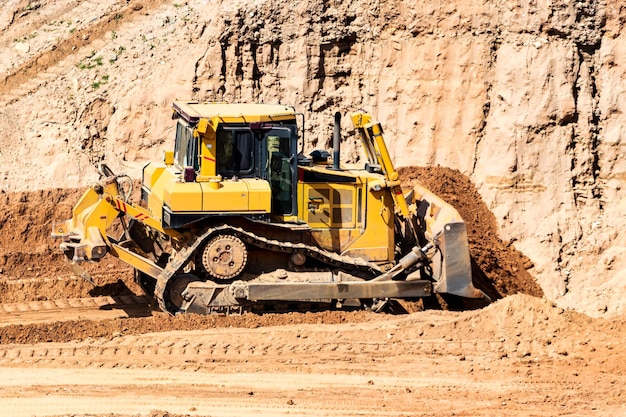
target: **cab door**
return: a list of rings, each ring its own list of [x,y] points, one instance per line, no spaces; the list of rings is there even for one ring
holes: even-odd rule
[[[297,210],[296,185],[297,178],[295,174],[297,160],[296,156],[297,140],[297,135],[292,129],[285,127],[274,127],[264,134],[263,140],[265,151],[263,157],[264,166],[263,173],[263,178],[267,180],[270,184],[272,199],[272,214],[283,216],[297,216]]]

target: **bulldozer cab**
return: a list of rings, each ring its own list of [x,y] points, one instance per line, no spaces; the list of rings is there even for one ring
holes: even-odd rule
[[[216,133],[216,173],[226,179],[255,178],[262,178],[269,182],[271,190],[271,211],[273,215],[286,216],[297,215],[297,199],[295,194],[297,177],[293,174],[296,172],[297,132],[295,126],[277,126],[252,124],[252,126],[221,126]]]
[[[197,126],[182,118],[177,123],[174,157],[175,163],[181,171],[193,169],[194,176],[185,180],[204,181],[203,171],[219,177],[225,182],[252,179],[262,179],[268,182],[271,192],[271,214],[282,217],[297,216],[297,178],[296,174],[298,133],[295,121],[291,123],[230,123],[220,121],[215,132],[203,135],[198,133]],[[209,153],[208,149],[215,150]]]
[[[297,219],[298,212],[297,195],[297,160],[298,130],[294,108],[280,105],[260,104],[200,103],[192,101],[175,101],[173,118],[178,119],[173,157],[174,175],[181,172],[185,187],[179,185],[180,191],[190,196],[192,192],[203,201],[194,207],[188,203],[182,210],[198,213],[187,215],[185,221],[204,218],[203,213],[221,213],[235,215],[273,216],[275,220],[288,222]],[[191,182],[197,184],[193,192]],[[187,197],[185,201],[193,201]]]

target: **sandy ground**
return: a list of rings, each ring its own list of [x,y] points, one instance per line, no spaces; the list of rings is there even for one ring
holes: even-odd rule
[[[480,311],[455,312],[426,311],[404,316],[365,314],[362,321],[333,324],[293,324],[252,328],[232,327],[187,331],[174,331],[128,335],[122,332],[76,341],[0,345],[0,412],[11,416],[94,415],[98,416],[137,415],[165,416],[182,415],[224,416],[240,415],[357,416],[493,416],[626,416],[626,372],[623,322],[609,322],[562,310],[539,298],[517,294],[501,300]],[[307,314],[298,314],[290,319],[297,321]]]

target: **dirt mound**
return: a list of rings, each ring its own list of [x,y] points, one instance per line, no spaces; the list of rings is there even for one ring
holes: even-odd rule
[[[592,318],[582,313],[561,308],[546,299],[520,294],[516,294],[500,300],[479,311],[467,311],[462,313],[438,312],[437,316],[426,321],[422,314],[410,316],[406,323],[407,327],[424,339],[441,339],[452,345],[457,341],[460,347],[464,341],[472,340],[474,344],[488,341],[489,350],[500,358],[510,357],[516,359],[525,359],[531,362],[541,360],[568,357],[577,364],[602,367],[611,372],[621,373],[626,372],[626,363],[614,360],[618,346],[623,338],[624,319],[615,319],[611,320]]]
[[[103,262],[85,265],[87,269],[91,272],[99,286],[95,288],[83,281],[78,279],[70,272],[64,256],[58,248],[59,242],[50,238],[53,224],[71,217],[71,210],[85,189],[49,189],[32,192],[0,193],[0,209],[4,215],[0,219],[0,302],[5,303],[34,300],[49,300],[63,298],[74,298],[101,295],[108,291],[107,295],[141,294],[141,289],[132,281],[132,270],[114,257],[107,257]]]
[[[497,299],[511,294],[522,293],[540,297],[544,294],[536,281],[526,270],[533,266],[531,261],[514,247],[511,242],[507,243],[500,239],[494,215],[489,210],[480,195],[471,181],[457,170],[444,167],[403,167],[398,170],[404,185],[410,187],[417,181],[457,209],[467,225],[472,263],[472,271],[475,284],[493,299]]]
[[[81,194],[80,190],[51,189],[32,192],[0,193],[0,209],[4,215],[0,219],[0,274],[8,278],[16,278],[39,277],[66,272],[61,258],[61,254],[50,237],[53,222],[63,220],[71,215],[71,210]]]
[[[466,338],[470,335],[477,340],[500,340],[504,342],[508,338],[523,339],[527,340],[552,339],[561,333],[571,334],[585,328],[592,332],[596,332],[601,329],[605,331],[610,330],[612,322],[592,319],[584,314],[558,307],[548,300],[523,294],[516,294],[497,301],[479,311],[466,312],[463,316],[456,316],[453,322],[441,323],[436,330],[439,335],[446,335],[450,338]]]

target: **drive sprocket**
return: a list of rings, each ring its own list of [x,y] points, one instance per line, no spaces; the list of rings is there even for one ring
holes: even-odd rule
[[[228,280],[236,277],[242,273],[247,264],[248,253],[245,244],[237,237],[232,235],[224,234],[212,238],[204,247],[201,252],[200,261],[203,269],[210,276],[218,280]]]

